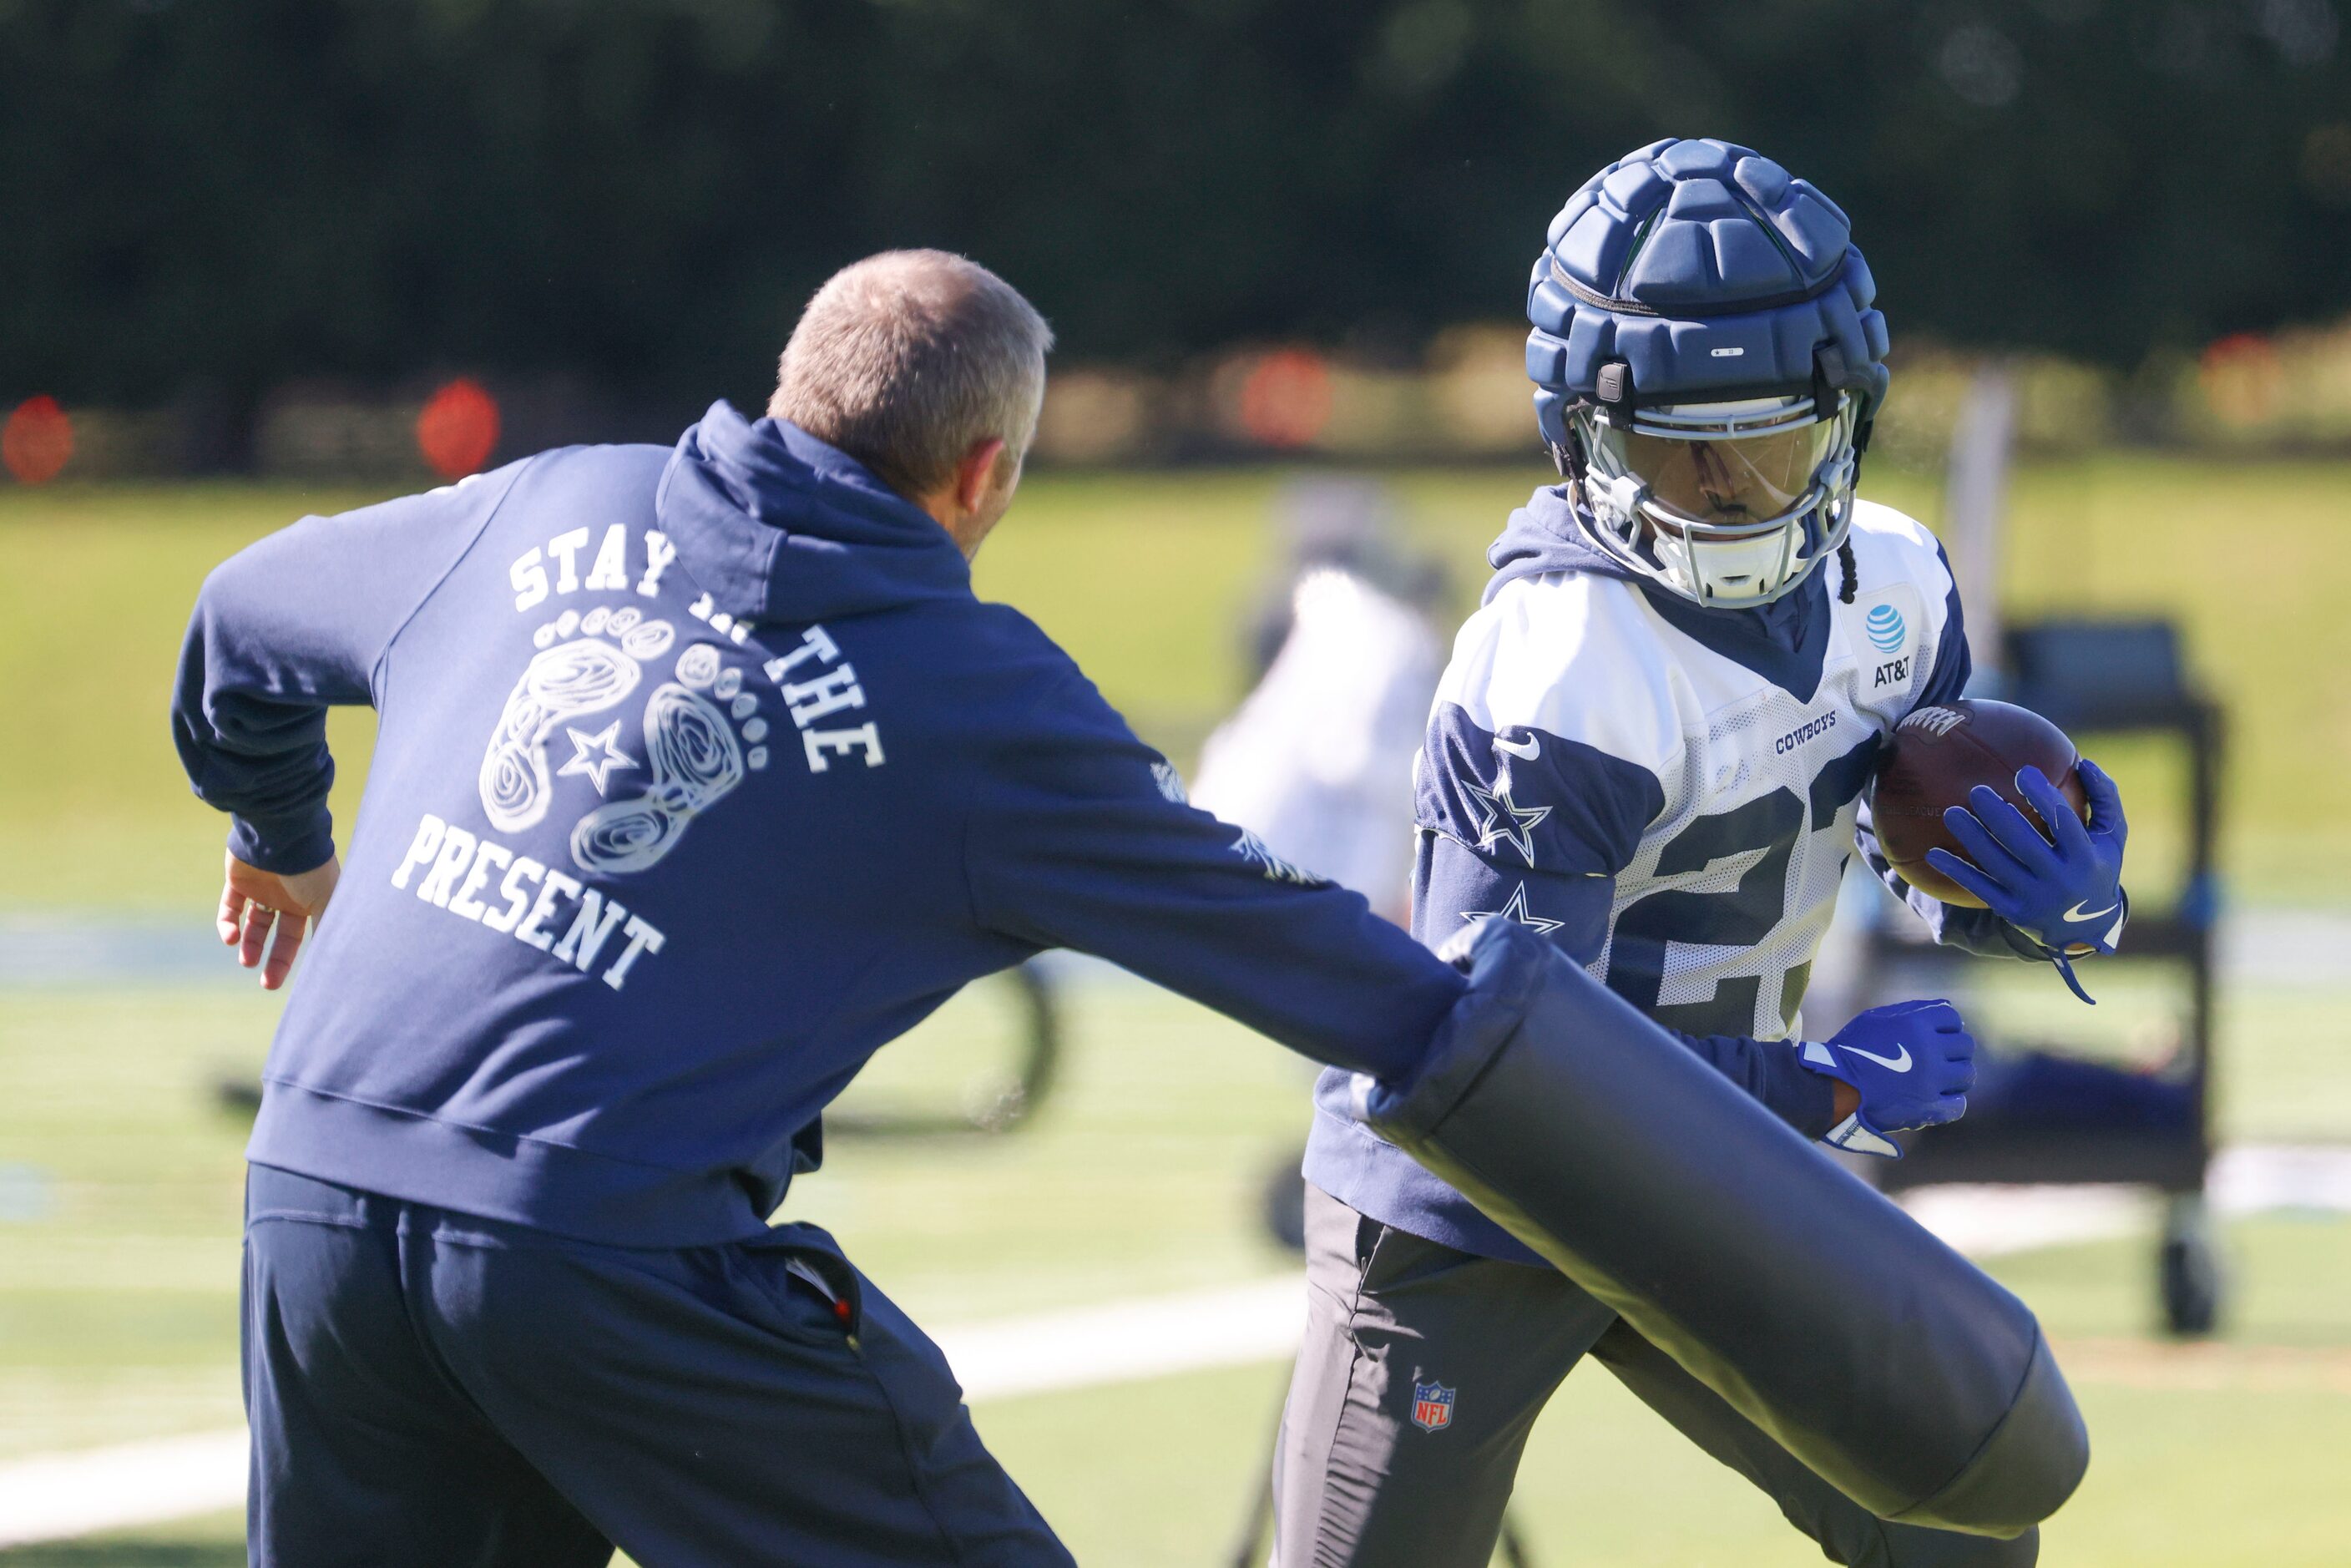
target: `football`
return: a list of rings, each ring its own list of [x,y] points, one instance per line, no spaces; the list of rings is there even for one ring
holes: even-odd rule
[[[2038,767],[2058,788],[2077,813],[2086,817],[2086,800],[2076,769],[2079,756],[2066,734],[2029,709],[1996,701],[1963,698],[1914,710],[1893,732],[1870,789],[1873,825],[1886,857],[1910,885],[1949,904],[1980,908],[1982,901],[1934,869],[1925,857],[1936,846],[1968,858],[1944,825],[1943,813],[1950,806],[1967,806],[1973,787],[1988,785],[2046,832],[2046,824],[2016,789],[2016,776],[2025,766]]]

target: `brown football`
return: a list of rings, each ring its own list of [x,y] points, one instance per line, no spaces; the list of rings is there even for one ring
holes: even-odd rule
[[[2077,813],[2086,818],[2086,803],[2077,771],[2078,753],[2064,731],[2028,709],[1995,701],[1963,698],[1912,711],[1893,732],[1870,789],[1874,827],[1886,857],[1909,884],[1949,904],[1981,908],[1981,901],[1935,870],[1925,859],[1928,849],[1939,847],[1968,859],[1943,822],[1948,807],[1968,805],[1970,789],[1988,785],[2046,832],[2046,824],[2016,789],[2016,774],[2026,766],[2036,766],[2053,781]]]

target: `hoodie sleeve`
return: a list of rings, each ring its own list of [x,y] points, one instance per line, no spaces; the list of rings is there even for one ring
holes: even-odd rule
[[[967,820],[966,865],[977,918],[984,926],[1028,944],[1090,952],[1217,1009],[1318,1061],[1393,1081],[1417,1061],[1442,1018],[1465,988],[1460,976],[1372,910],[1364,898],[1280,860],[1253,834],[1187,805],[1173,767],[1138,739],[1090,684],[1071,669],[1006,737],[987,796],[975,803]]]
[[[2039,961],[2047,956],[2038,943],[1987,910],[1948,904],[1911,886],[1887,861],[1874,830],[1866,792],[1860,802],[1855,838],[1857,851],[1875,875],[1924,923],[1937,943],[1980,956],[2018,957]],[[1972,661],[1956,577],[1940,545],[1934,546],[1942,582],[1947,585],[1935,660],[1908,712],[1937,706],[1963,695],[1972,675]]]
[[[1595,965],[1607,941],[1617,876],[1631,862],[1646,827],[1663,807],[1663,786],[1648,769],[1590,746],[1528,726],[1506,726],[1510,737],[1489,733],[1458,706],[1440,702],[1431,720],[1416,789],[1419,838],[1414,874],[1414,934],[1431,948],[1487,918],[1512,918],[1542,933],[1580,964]],[[1833,1125],[1834,1090],[1828,1080],[1801,1067],[1797,1044],[1731,1035],[1697,1035],[1667,1028],[1693,1053],[1806,1136],[1818,1138]]]
[[[195,795],[232,817],[228,848],[237,858],[266,871],[292,874],[320,865],[335,852],[327,802],[335,770],[324,739],[326,708],[373,703],[380,662],[392,639],[483,529],[525,465],[494,474],[330,517],[309,517],[250,546],[212,571],[202,588],[183,643],[172,706],[172,737]]]

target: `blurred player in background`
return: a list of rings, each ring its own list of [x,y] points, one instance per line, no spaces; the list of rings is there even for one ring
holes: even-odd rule
[[[1957,588],[1938,544],[1917,523],[1853,496],[1857,463],[1887,385],[1886,326],[1843,213],[1766,159],[1719,141],[1660,141],[1601,172],[1554,221],[1531,285],[1529,361],[1540,424],[1566,483],[1536,493],[1495,544],[1484,606],[1460,631],[1428,725],[1417,776],[1414,933],[1432,946],[1487,920],[1533,926],[1801,1132],[1846,1150],[1896,1156],[1889,1133],[1958,1118],[1974,1077],[1973,1041],[1948,1002],[1874,1008],[1822,1041],[1801,1038],[1804,983],[1855,844],[1944,943],[2037,960],[2110,950],[2121,928],[2122,812],[2111,781],[2082,763],[2095,814],[2079,855],[2053,847],[2011,806],[1968,823],[1969,884],[2020,918],[1946,906],[1907,887],[1878,857],[1860,800],[1883,736],[1913,710],[1959,695],[1970,669]],[[2035,1560],[2037,1533],[2006,1542],[1885,1523],[1837,1492],[1600,1304],[1359,1121],[1360,1089],[1343,1071],[1324,1074],[1307,1157],[1310,1325],[1290,1395],[1276,1474],[1280,1568],[1468,1568],[1487,1563],[1532,1421],[1575,1362],[1590,1354],[1699,1446],[1764,1490],[1833,1561],[1849,1564],[2021,1564]],[[2019,784],[2050,821],[2067,809],[2048,780],[2029,772]]]
[[[1296,482],[1281,498],[1290,542],[1287,567],[1251,637],[1259,678],[1242,706],[1206,741],[1191,793],[1194,804],[1256,832],[1276,855],[1365,895],[1374,909],[1401,925],[1408,924],[1412,843],[1410,774],[1442,664],[1441,645],[1430,613],[1445,585],[1441,570],[1410,557],[1395,542],[1390,501],[1376,482],[1322,478]]]

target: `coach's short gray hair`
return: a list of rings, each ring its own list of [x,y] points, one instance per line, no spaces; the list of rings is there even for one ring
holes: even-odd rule
[[[987,268],[960,256],[935,249],[877,254],[843,268],[824,284],[808,304],[781,357],[778,384],[768,411],[856,458],[903,496],[925,495],[950,479],[958,462],[979,442],[1001,437],[1014,455],[1023,455],[1037,425],[1052,334],[1046,321],[1020,294]]]

